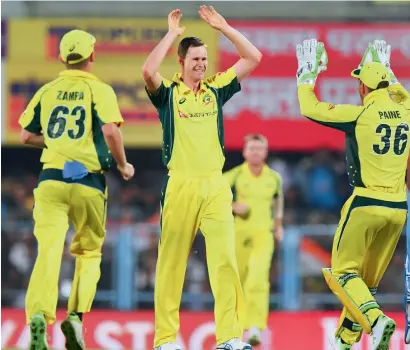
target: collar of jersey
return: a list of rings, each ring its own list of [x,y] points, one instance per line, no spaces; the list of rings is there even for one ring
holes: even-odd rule
[[[381,90],[376,90],[369,93],[364,99],[363,104],[366,105],[371,102],[378,99],[390,99],[388,90],[386,89],[379,89]]]
[[[182,80],[182,74],[180,73],[175,73],[173,78],[173,82],[177,83],[179,85],[181,93],[183,94],[187,94],[191,92],[193,93],[193,90],[188,87]],[[202,79],[200,82],[200,89],[197,91],[207,91],[207,89],[206,85]]]
[[[260,177],[264,175],[268,167],[265,163],[262,169],[261,173],[257,176],[254,175],[251,171],[249,167],[247,162],[245,161],[242,165],[243,168],[246,173],[247,174],[252,177]]]
[[[90,73],[80,70],[73,70],[69,69],[71,70],[65,70],[59,73],[59,76],[64,77],[75,77],[86,78],[90,79],[99,80],[97,77]]]

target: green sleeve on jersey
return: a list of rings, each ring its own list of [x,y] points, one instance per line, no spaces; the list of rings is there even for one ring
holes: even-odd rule
[[[318,100],[313,90],[313,85],[301,85],[298,89],[298,96],[301,110],[301,114],[311,120],[323,125],[349,133],[353,132],[357,118],[362,114],[365,109],[366,108],[352,105],[334,105],[329,103],[321,102]]]
[[[174,143],[175,130],[174,119],[173,90],[173,83],[163,78],[161,85],[155,94],[151,94],[145,86],[147,94],[154,106],[156,107],[158,114],[162,127],[163,136],[162,151],[162,160],[164,165],[167,166],[171,159]]]
[[[99,162],[102,170],[107,171],[112,167],[113,162],[113,158],[105,141],[104,135],[102,129],[104,123],[95,107],[95,103],[93,102],[91,107],[92,117],[92,121],[93,141],[96,151]]]
[[[232,98],[235,94],[241,90],[241,86],[235,72],[231,66],[226,72],[218,73],[208,78],[206,82],[209,86],[214,88],[217,92],[218,98],[223,105]]]
[[[37,134],[41,133],[42,129],[41,124],[41,118],[40,120],[41,112],[41,103],[39,102],[36,106],[33,111],[33,117],[31,121],[24,129],[32,133]]]
[[[162,107],[166,106],[169,101],[170,94],[171,88],[171,82],[163,78],[160,86],[156,92],[157,93],[152,93],[148,90],[146,86],[145,87],[146,92],[152,104],[158,109],[162,108]]]
[[[19,123],[22,128],[30,132],[35,134],[39,134],[42,130],[41,125],[41,96],[44,91],[44,87],[37,91],[31,100],[28,105],[26,109],[22,114],[19,119]]]

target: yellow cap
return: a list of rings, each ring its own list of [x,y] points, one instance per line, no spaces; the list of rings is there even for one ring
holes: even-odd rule
[[[382,64],[378,62],[371,62],[366,64],[360,69],[353,70],[351,73],[351,76],[360,80],[364,83],[363,84],[372,89],[377,89],[379,83],[385,81],[390,83],[391,78],[389,72],[386,67]]]
[[[62,60],[67,63],[71,64],[75,64],[85,60],[90,57],[94,50],[94,46],[96,39],[90,34],[84,31],[76,29],[66,33],[62,38],[60,42],[60,55]],[[81,59],[67,61],[67,57],[71,54],[75,54],[81,55]]]

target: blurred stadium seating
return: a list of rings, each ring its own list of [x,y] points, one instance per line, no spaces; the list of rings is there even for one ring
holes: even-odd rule
[[[237,58],[229,43],[198,20],[196,13],[199,2],[147,2],[76,2],[74,7],[71,1],[43,2],[2,2],[2,183],[1,218],[2,348],[27,346],[27,336],[23,313],[25,293],[36,254],[36,243],[32,233],[33,190],[39,170],[39,151],[18,146],[18,117],[33,94],[45,82],[53,78],[62,68],[58,60],[58,42],[64,32],[75,27],[90,30],[98,39],[95,73],[115,88],[125,120],[124,134],[129,160],[136,168],[136,176],[129,184],[121,180],[115,170],[107,175],[109,185],[108,230],[101,269],[102,273],[94,306],[95,311],[85,317],[88,345],[95,348],[144,350],[151,348],[153,329],[153,294],[159,225],[159,201],[161,180],[166,171],[161,163],[161,131],[155,112],[144,93],[140,69],[146,55],[167,30],[166,13],[177,6],[183,11],[188,33],[202,37],[208,46],[210,58],[209,73],[226,69]],[[244,135],[249,132],[262,132],[268,137],[270,145],[269,165],[283,176],[285,191],[285,240],[276,248],[271,271],[271,317],[262,349],[289,350],[309,350],[327,350],[337,321],[338,302],[328,289],[321,274],[321,267],[329,265],[332,240],[342,204],[351,193],[346,174],[343,135],[305,120],[300,116],[296,96],[294,47],[304,38],[315,36],[325,41],[329,54],[329,70],[318,80],[319,97],[333,103],[358,103],[355,82],[349,78],[349,71],[356,67],[369,40],[384,38],[393,45],[392,67],[402,83],[410,90],[410,6],[404,2],[354,2],[254,2],[249,6],[221,2],[214,5],[264,53],[263,63],[242,85],[243,92],[225,106],[226,116],[225,129],[227,154],[225,168],[229,169],[242,162],[241,149]],[[209,350],[214,344],[213,301],[207,276],[203,239],[199,232],[190,257],[182,304],[181,343],[189,350]],[[404,349],[403,335],[404,317],[402,313],[405,237],[403,233],[396,253],[378,291],[378,301],[397,319],[399,327],[392,350]],[[60,321],[67,302],[73,270],[73,259],[65,249],[60,280]],[[163,65],[162,74],[169,77],[179,67],[171,54]],[[297,340],[285,336],[287,327],[292,327],[297,320],[300,330]],[[63,348],[62,336],[56,327],[51,336],[54,348]],[[366,337],[354,350],[369,349]],[[67,249],[70,242],[70,233],[67,237]]]

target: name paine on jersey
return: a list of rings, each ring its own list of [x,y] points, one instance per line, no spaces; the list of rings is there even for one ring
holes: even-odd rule
[[[378,112],[380,119],[399,119],[401,118],[400,113],[399,111],[393,111],[389,110],[391,111],[378,111]]]

